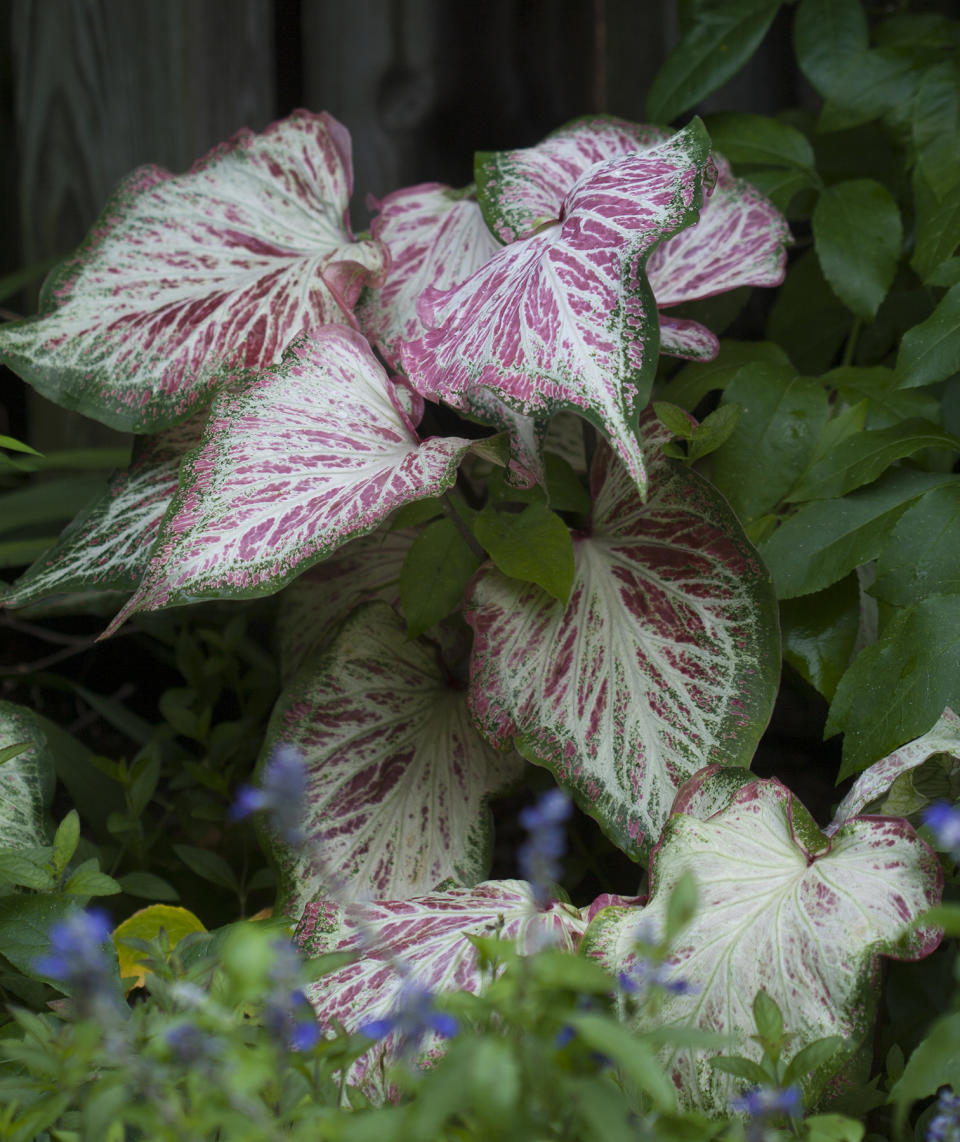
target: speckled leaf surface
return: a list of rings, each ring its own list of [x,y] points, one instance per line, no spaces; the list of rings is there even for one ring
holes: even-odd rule
[[[565,408],[579,412],[607,434],[638,487],[646,485],[644,463],[636,433],[636,419],[647,400],[657,359],[659,329],[655,304],[642,267],[656,243],[697,220],[706,181],[712,176],[706,132],[697,120],[648,152],[611,159],[590,167],[565,196],[557,220],[528,238],[503,248],[459,287],[446,291],[426,290],[417,311],[428,333],[403,347],[402,362],[413,384],[424,396],[463,408],[472,389],[490,389],[498,399],[523,416],[547,417]]]
[[[472,888],[455,888],[403,901],[381,901],[346,907],[325,899],[308,904],[296,932],[302,951],[308,956],[334,950],[356,950],[363,957],[305,989],[322,1027],[335,1018],[352,1032],[371,1020],[388,1016],[395,1009],[405,980],[432,993],[457,990],[479,993],[491,978],[479,968],[476,949],[466,936],[500,936],[515,941],[519,954],[529,954],[548,944],[564,949],[575,949],[587,924],[578,909],[557,901],[544,911],[537,910],[530,886],[520,880],[489,881]],[[381,1060],[388,1062],[397,1050],[396,1034],[378,1042],[349,1069],[347,1081],[361,1085],[368,1094],[379,1099],[385,1094],[380,1069]],[[436,1057],[442,1049],[441,1041],[431,1036],[424,1044],[423,1058]],[[403,976],[396,969],[402,964]]]
[[[739,787],[711,768],[689,783],[708,787],[687,797],[687,810],[670,816],[650,863],[651,897],[644,908],[610,908],[598,914],[584,938],[584,948],[613,972],[628,971],[637,958],[634,946],[639,931],[663,932],[670,892],[684,872],[693,872],[699,891],[699,908],[668,963],[669,978],[697,985],[697,994],[662,993],[657,1015],[658,1024],[681,1024],[743,1035],[736,1052],[760,1061],[760,1047],[747,1037],[753,1032],[752,1001],[761,987],[780,1005],[792,1055],[817,1038],[837,1034],[851,1040],[851,1051],[869,1034],[874,1011],[879,955],[918,960],[935,949],[942,933],[934,928],[912,929],[912,921],[941,898],[942,876],[936,856],[907,823],[897,818],[853,817],[830,839],[818,830],[804,807],[777,780],[747,780]],[[684,1103],[712,1112],[741,1091],[742,1081],[707,1066],[705,1051],[667,1048],[664,1060]],[[808,1101],[814,1100],[831,1074],[827,1063],[808,1080]],[[721,782],[720,796],[714,796],[708,786]],[[646,1030],[641,1013],[637,1026]]]
[[[356,311],[361,328],[393,367],[399,367],[400,339],[413,340],[425,332],[417,314],[417,300],[426,288],[446,289],[459,285],[499,250],[501,245],[489,231],[474,195],[436,183],[426,183],[393,192],[380,201],[379,210],[371,225],[371,233],[389,252],[389,268],[382,287],[366,291]]]
[[[832,820],[824,831],[831,836],[851,817],[867,812],[880,812],[913,817],[930,802],[930,798],[917,792],[910,781],[911,775],[928,760],[939,755],[944,769],[956,782],[960,777],[960,717],[948,706],[939,720],[928,732],[899,748],[861,773],[839,805]],[[876,805],[888,801],[894,791],[893,804]],[[946,789],[940,796],[949,796]]]
[[[128,470],[113,475],[105,491],[63,532],[58,541],[19,578],[0,604],[16,608],[41,602],[56,602],[57,597],[95,591],[134,591],[149,562],[150,552],[164,514],[178,488],[179,463],[187,451],[199,444],[203,420],[196,417],[149,438],[141,454]]]
[[[680,784],[709,762],[746,766],[770,715],[778,683],[779,649],[776,604],[770,579],[721,495],[693,472],[666,459],[659,450],[669,434],[654,420],[645,420],[644,442],[651,459],[650,499],[644,504],[627,472],[606,447],[597,449],[591,480],[594,504],[590,531],[574,535],[576,570],[567,608],[535,586],[514,581],[490,568],[479,571],[465,614],[475,633],[469,700],[479,728],[492,744],[503,746],[513,740],[525,757],[547,767],[621,849],[637,859],[655,842]]]
[[[516,753],[498,753],[481,738],[471,722],[463,687],[455,683],[444,665],[437,644],[427,639],[406,640],[406,624],[386,603],[375,602],[356,609],[324,652],[309,659],[277,702],[264,743],[263,758],[279,743],[295,747],[304,757],[308,786],[305,829],[323,856],[325,868],[314,868],[307,850],[290,848],[278,835],[268,838],[279,873],[279,908],[296,920],[308,901],[322,892],[352,899],[402,899],[424,894],[449,878],[470,886],[488,876],[493,824],[486,803],[488,797],[521,776],[526,764]],[[327,881],[327,868],[343,879],[342,887]]]
[[[198,161],[188,174],[174,176],[152,165],[137,169],[119,186],[83,245],[46,283],[39,316],[0,329],[0,359],[49,398],[124,430],[153,431],[182,419],[226,369],[275,365],[292,339],[329,323],[356,324],[351,312],[364,281],[376,281],[385,267],[385,254],[376,240],[354,241],[345,219],[352,182],[350,140],[347,130],[329,115],[298,111],[256,136],[245,129]]]
[[[455,437],[431,438],[421,444],[390,396],[390,381],[361,334],[340,326],[327,326],[308,341],[290,348],[281,366],[215,398],[200,446],[183,460],[179,490],[162,524],[151,562],[136,593],[115,621],[112,630],[137,610],[162,608],[207,598],[250,597],[274,593],[297,575],[351,539],[374,531],[392,511],[408,502],[440,494],[455,481],[458,464],[473,442]]]
[[[380,599],[399,611],[400,602],[399,579],[404,560],[417,533],[414,529],[391,530],[384,526],[370,535],[351,541],[340,548],[329,558],[313,567],[284,590],[281,596],[275,631],[283,677],[289,680],[310,652],[327,641],[340,623],[361,603]]]
[[[28,743],[28,749],[0,765],[0,848],[29,848],[49,842],[51,833],[48,810],[54,792],[55,780],[54,763],[41,722],[28,708],[6,701],[0,701],[0,749],[21,743]]]

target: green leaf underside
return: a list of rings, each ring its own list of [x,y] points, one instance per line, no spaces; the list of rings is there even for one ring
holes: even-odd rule
[[[518,583],[493,570],[480,570],[466,614],[475,634],[470,697],[471,709],[485,737],[501,747],[513,740],[525,757],[547,767],[622,850],[637,859],[655,841],[679,784],[708,761],[745,765],[767,720],[775,692],[779,653],[775,609],[766,576],[724,501],[693,472],[658,455],[669,432],[648,422],[643,436],[651,457],[651,498],[645,506],[608,448],[597,451],[593,476],[594,514],[590,533],[575,539],[576,569],[569,603],[565,608],[539,588]]]
[[[435,642],[407,639],[404,622],[383,602],[358,607],[325,650],[307,661],[278,700],[261,755],[265,760],[276,744],[292,745],[303,753],[308,775],[306,830],[315,849],[294,849],[271,833],[266,834],[279,874],[281,910],[296,919],[307,902],[322,891],[350,898],[402,899],[427,892],[448,878],[473,885],[487,876],[491,839],[491,821],[485,799],[519,777],[524,765],[515,753],[500,753],[488,746],[471,725],[464,690],[451,682]],[[312,865],[312,850],[323,853],[323,867]],[[344,879],[341,885],[329,883],[333,874]]]
[[[829,840],[816,828],[806,811],[779,782],[707,769],[684,787],[650,862],[651,896],[646,907],[608,908],[597,915],[584,937],[584,949],[616,974],[636,963],[635,941],[643,931],[656,940],[664,928],[671,891],[681,876],[691,872],[697,882],[699,907],[666,965],[670,978],[700,987],[696,994],[663,993],[654,1017],[644,1007],[632,1018],[637,1029],[682,1024],[742,1033],[739,1053],[760,1062],[761,1047],[747,1038],[754,1025],[752,999],[762,988],[783,1012],[784,1026],[793,1036],[791,1054],[823,1036],[838,1034],[858,1045],[868,1035],[874,1008],[877,958],[881,953],[914,960],[932,952],[941,937],[935,928],[912,930],[910,922],[940,897],[942,881],[938,862],[905,821],[866,817],[851,820]],[[705,1051],[680,1047],[661,1052],[683,1104],[708,1111],[727,1104],[740,1087],[729,1075],[705,1065]],[[814,1102],[842,1058],[820,1066],[804,1085],[807,1104]]]

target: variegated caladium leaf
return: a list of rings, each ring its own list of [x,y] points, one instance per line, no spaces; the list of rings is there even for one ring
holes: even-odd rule
[[[471,886],[488,876],[493,821],[486,805],[488,797],[520,778],[526,765],[517,754],[494,751],[480,736],[470,720],[464,688],[446,667],[437,644],[427,639],[407,640],[405,623],[385,602],[372,602],[356,609],[324,651],[309,658],[277,701],[264,744],[264,761],[278,742],[295,747],[304,758],[308,787],[305,827],[309,844],[295,849],[268,831],[267,837],[278,871],[280,910],[296,920],[309,900],[323,892],[347,899],[402,899],[424,894],[449,879]],[[322,853],[322,868],[311,862],[312,851]],[[343,884],[328,882],[334,872]]]
[[[440,494],[454,483],[459,462],[475,442],[459,438],[431,438],[422,443],[391,396],[392,384],[361,334],[341,326],[327,326],[289,350],[281,365],[216,396],[200,445],[183,460],[178,491],[161,526],[150,564],[136,593],[108,629],[110,633],[135,611],[179,605],[208,598],[240,598],[271,594],[349,540],[374,531],[391,512],[406,503]]]
[[[579,910],[558,900],[538,911],[531,888],[525,881],[489,881],[472,888],[454,888],[402,901],[381,901],[344,907],[336,901],[321,899],[307,905],[295,934],[303,952],[310,957],[334,950],[358,952],[358,961],[318,980],[304,989],[324,1029],[335,1019],[351,1032],[369,1021],[389,1016],[397,1005],[405,982],[434,994],[457,989],[478,994],[490,980],[490,974],[480,969],[477,950],[468,936],[497,936],[514,941],[520,955],[532,953],[549,944],[562,949],[575,949],[587,924]],[[398,1046],[395,1032],[377,1043],[348,1070],[346,1081],[360,1087],[372,1098],[380,1102],[386,1094],[381,1068],[395,1056]],[[427,1040],[421,1057],[427,1061],[442,1052],[442,1043],[434,1036]]]
[[[832,820],[825,830],[827,835],[834,835],[850,817],[866,814],[878,814],[907,817],[914,824],[919,824],[923,810],[932,802],[938,800],[956,801],[960,792],[960,717],[948,706],[939,720],[927,733],[899,748],[861,773],[839,805]]]
[[[0,328],[0,359],[49,398],[123,430],[155,431],[182,419],[227,369],[275,365],[292,339],[329,323],[355,324],[352,310],[364,282],[376,282],[387,264],[382,246],[374,240],[354,241],[345,216],[352,185],[350,138],[345,128],[329,115],[298,111],[258,135],[244,130],[197,162],[188,174],[174,176],[152,165],[138,169],[121,184],[81,248],[57,270],[44,289],[39,317]]]
[[[0,765],[0,848],[24,849],[48,843],[51,837],[48,810],[53,797],[55,782],[54,759],[49,749],[41,720],[28,708],[6,701],[0,701],[0,751],[24,742],[28,748]]]
[[[196,417],[147,439],[142,451],[128,470],[113,475],[106,488],[61,535],[56,544],[46,552],[17,580],[8,594],[0,598],[0,605],[20,607],[41,602],[55,604],[59,597],[75,598],[82,593],[97,591],[130,593],[136,588],[149,562],[151,549],[163,517],[177,489],[180,460],[200,440],[203,417]]]
[[[404,560],[418,532],[410,527],[394,531],[382,526],[376,532],[347,543],[326,560],[310,569],[282,592],[275,630],[284,680],[290,679],[311,651],[327,642],[338,625],[361,603],[380,599],[400,611],[399,579]]]
[[[789,230],[780,212],[748,182],[734,178],[727,161],[715,154],[718,183],[701,209],[699,222],[662,241],[644,267],[659,310],[747,285],[778,286],[784,279]],[[594,163],[632,153],[642,153],[661,143],[669,134],[660,129],[611,118],[587,117],[575,120],[547,136],[539,145],[528,149],[477,155],[476,174],[482,209],[493,232],[507,242],[522,238],[548,219],[558,218],[563,197]],[[660,353],[696,359],[711,359],[719,348],[715,335],[698,322],[660,313]]]
[[[640,932],[663,932],[670,893],[682,874],[693,873],[699,890],[698,910],[668,959],[666,982],[685,980],[700,990],[683,994],[662,993],[656,1016],[659,1025],[693,1025],[708,1030],[743,1034],[738,1052],[759,1061],[762,1048],[747,1037],[753,1032],[752,1000],[762,988],[782,1010],[791,1056],[816,1039],[835,1034],[849,1040],[846,1061],[869,1033],[876,1005],[878,956],[917,960],[933,951],[943,934],[936,928],[913,928],[913,921],[941,898],[942,876],[938,859],[907,822],[899,818],[851,817],[830,839],[818,829],[807,811],[779,781],[710,767],[695,776],[680,796],[650,862],[651,896],[644,908],[614,907],[598,913],[584,937],[583,948],[612,972],[629,972],[638,961],[637,939]],[[743,1081],[707,1066],[704,1050],[665,1047],[664,1058],[683,1103],[714,1113],[739,1092]],[[808,1105],[814,1103],[841,1060],[832,1060],[817,1069],[805,1084]],[[641,1030],[648,1029],[650,1014],[628,1012],[621,996],[621,1013]]]
[[[780,659],[776,603],[770,578],[723,498],[697,474],[664,458],[660,448],[670,433],[649,416],[644,419],[644,446],[651,459],[650,498],[645,505],[627,472],[606,445],[596,449],[591,480],[594,502],[591,528],[574,536],[576,571],[566,608],[538,587],[513,580],[490,568],[478,571],[465,615],[476,633],[471,668],[470,704],[482,734],[500,748],[512,741],[525,757],[547,767],[621,850],[638,860],[655,842],[680,784],[706,764],[748,765],[771,711],[777,688]]]
[[[709,159],[709,141],[700,121],[648,151],[596,163],[568,190],[554,219],[529,237],[504,247],[460,286],[446,291],[426,290],[417,311],[428,333],[404,346],[401,359],[413,385],[425,396],[463,409],[476,389],[486,389],[520,415],[545,418],[565,408],[578,412],[607,434],[638,487],[645,488],[644,461],[636,434],[636,419],[647,400],[659,349],[656,307],[642,268],[654,245],[696,220],[713,169]]]
[[[371,225],[371,233],[389,252],[389,268],[382,287],[366,290],[356,310],[361,329],[395,369],[400,367],[400,341],[419,338],[424,331],[417,314],[417,300],[427,287],[445,289],[461,284],[501,247],[487,227],[471,187],[459,191],[439,183],[426,183],[392,192],[379,203],[379,210]]]

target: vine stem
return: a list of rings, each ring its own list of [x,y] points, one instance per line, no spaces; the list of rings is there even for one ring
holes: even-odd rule
[[[841,363],[842,367],[847,367],[852,364],[859,336],[863,326],[863,320],[857,316],[854,320],[844,348],[843,358]]]
[[[451,520],[471,550],[481,563],[488,558],[486,551],[476,538],[468,524],[458,510],[449,492],[444,492],[441,498],[444,512],[447,518]]]

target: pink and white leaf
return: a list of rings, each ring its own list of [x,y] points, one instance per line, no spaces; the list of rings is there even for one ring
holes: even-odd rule
[[[184,455],[199,442],[203,420],[201,415],[147,439],[142,452],[128,470],[113,475],[105,491],[63,532],[55,545],[42,555],[16,582],[0,603],[9,607],[55,602],[61,596],[75,597],[80,593],[97,591],[129,593],[136,588],[149,562],[150,552],[165,513],[177,489],[180,462]]]
[[[478,995],[490,981],[490,972],[480,970],[477,950],[467,936],[495,936],[514,941],[520,954],[531,954],[546,945],[574,950],[587,924],[579,909],[558,901],[538,912],[530,886],[521,880],[488,881],[473,888],[454,888],[402,901],[382,901],[344,906],[327,899],[308,903],[296,933],[302,951],[310,957],[334,950],[355,951],[363,958],[313,983],[305,990],[323,1028],[336,1019],[350,1032],[373,1020],[388,1017],[396,1007],[405,982],[435,994],[461,989]],[[385,1097],[381,1063],[388,1063],[397,1052],[397,1036],[393,1034],[378,1042],[350,1068],[345,1078],[379,1102]],[[425,1044],[422,1059],[436,1058],[442,1050],[442,1041],[432,1036]]]
[[[733,794],[723,789],[723,808],[703,818],[679,811],[669,818],[650,864],[651,895],[645,908],[614,907],[598,914],[584,938],[584,948],[612,972],[629,972],[638,960],[636,942],[639,932],[663,932],[670,893],[682,874],[693,873],[700,896],[693,922],[682,932],[667,964],[668,980],[696,985],[696,994],[661,993],[656,1024],[690,1026],[742,1036],[736,1052],[759,1061],[762,1049],[748,1037],[754,1030],[751,1006],[756,993],[763,988],[782,1010],[792,1055],[816,1039],[835,1034],[848,1040],[844,1061],[868,1038],[876,1005],[879,955],[918,960],[936,949],[942,933],[934,928],[914,928],[913,921],[941,898],[942,874],[935,855],[904,819],[852,816],[830,839],[818,830],[804,807],[776,780],[753,779]],[[664,1048],[664,1061],[685,1105],[716,1114],[740,1091],[743,1082],[706,1065],[706,1052],[694,1048]],[[839,1063],[824,1064],[805,1085],[806,1103],[813,1104]],[[642,1031],[650,1028],[650,1013],[629,1013],[621,996],[620,1013]],[[708,770],[693,779],[692,784],[715,782],[719,775]]]
[[[660,351],[662,355],[674,356],[686,359],[703,361],[712,360],[719,352],[719,338],[700,323],[691,319],[677,318],[661,311],[659,315],[660,325]]]
[[[346,129],[329,115],[298,111],[256,135],[245,129],[198,161],[188,173],[175,176],[152,165],[138,169],[120,185],[81,248],[58,269],[44,291],[40,316],[0,328],[0,358],[49,398],[122,429],[151,432],[174,423],[207,398],[224,370],[273,366],[293,339],[330,323],[356,325],[352,310],[364,282],[377,282],[385,269],[385,254],[378,241],[353,239],[345,218],[352,182],[350,139]]]
[[[298,578],[282,592],[275,629],[282,674],[286,681],[298,670],[309,653],[327,642],[339,624],[361,603],[379,600],[387,603],[400,613],[399,578],[403,563],[417,532],[413,529],[390,530],[388,525],[369,535],[351,541]]]
[[[520,778],[526,765],[517,754],[494,751],[480,736],[470,720],[464,689],[451,681],[436,644],[425,639],[407,640],[405,623],[385,602],[372,602],[354,611],[325,650],[311,657],[280,696],[267,733],[262,756],[267,757],[278,742],[296,748],[304,758],[308,788],[305,826],[309,845],[293,848],[276,835],[268,836],[279,875],[279,908],[296,921],[308,901],[320,894],[336,894],[339,899],[404,899],[425,894],[447,879],[473,886],[489,874],[493,822],[486,804],[489,797]],[[317,867],[312,852],[322,853],[322,867]]]
[[[356,311],[361,328],[394,368],[400,368],[400,339],[413,340],[425,332],[417,314],[417,301],[426,288],[446,289],[459,285],[500,249],[500,243],[490,234],[474,195],[436,183],[426,183],[393,192],[380,201],[379,212],[371,224],[371,233],[389,252],[389,269],[381,288],[367,290]]]
[[[545,418],[565,408],[581,413],[607,434],[637,485],[645,487],[644,461],[636,435],[636,418],[646,403],[657,358],[658,324],[654,300],[643,272],[644,263],[656,243],[696,221],[710,167],[707,136],[697,121],[643,155],[630,155],[593,165],[564,198],[558,219],[528,238],[503,248],[462,285],[449,291],[426,290],[417,311],[428,333],[403,347],[403,364],[414,386],[424,395],[464,409],[473,391],[484,388],[521,415]]]
[[[656,841],[680,785],[705,764],[748,765],[771,711],[780,671],[777,609],[770,578],[721,495],[687,467],[671,464],[659,450],[668,433],[648,416],[643,439],[651,459],[650,499],[644,504],[630,476],[606,446],[596,450],[592,475],[594,505],[591,529],[574,535],[575,573],[567,608],[539,588],[511,579],[489,567],[478,571],[465,614],[475,633],[470,692],[471,710],[484,737],[501,748],[512,741],[524,756],[546,767],[622,850],[637,859]]]
[[[392,385],[363,336],[342,326],[326,326],[308,341],[291,348],[280,366],[217,396],[200,445],[182,463],[180,488],[161,526],[151,562],[136,593],[111,626],[110,632],[134,612],[183,604],[205,598],[250,597],[270,594],[353,538],[370,533],[402,504],[440,494],[454,483],[459,463],[473,442],[455,437],[429,439],[421,443],[389,393]]]
[[[937,723],[925,734],[899,748],[861,773],[839,805],[832,820],[824,831],[831,836],[851,817],[865,813],[877,812],[889,815],[915,816],[931,802],[928,797],[914,790],[910,777],[924,762],[938,755],[945,761],[951,778],[960,777],[960,717],[948,706]]]

